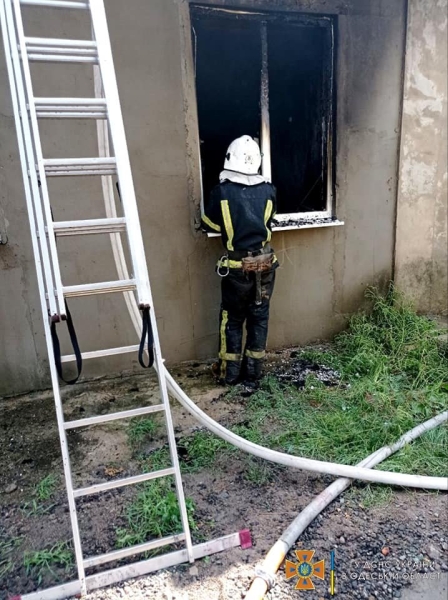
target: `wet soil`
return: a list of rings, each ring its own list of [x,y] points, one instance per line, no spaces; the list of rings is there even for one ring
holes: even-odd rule
[[[185,494],[195,502],[198,528],[194,533],[195,543],[248,528],[252,533],[253,547],[247,550],[234,549],[197,562],[197,570],[182,566],[88,595],[93,599],[134,598],[180,600],[228,600],[241,597],[253,574],[254,568],[287,525],[333,478],[260,463],[239,452],[223,460],[217,459],[212,468],[184,475]],[[53,400],[50,391],[0,401],[0,600],[76,578],[75,569],[54,565],[40,575],[24,566],[26,553],[71,541],[71,532]],[[386,510],[364,509],[354,500],[333,503],[302,537],[297,547],[311,547],[316,550],[316,557],[328,560],[330,549],[336,549],[341,570],[347,574],[347,580],[339,579],[344,598],[394,598],[411,580],[403,578],[390,588],[369,587],[358,581],[358,589],[350,578],[351,561],[360,556],[382,557],[381,551],[387,544],[391,557],[406,562],[430,558],[434,572],[448,571],[446,495],[396,489]],[[75,486],[80,487],[140,473],[135,451],[129,443],[127,420],[69,431],[68,438]],[[64,418],[72,420],[160,402],[154,375],[145,375],[83,383],[63,390]],[[126,508],[138,492],[138,488],[126,487],[78,500],[78,515],[85,557],[116,549],[116,530],[126,524]],[[225,426],[244,421],[244,399],[226,399],[210,374],[210,364],[193,364],[174,369],[172,373],[201,408]],[[311,372],[329,384],[336,383],[340,376],[306,361],[290,350],[269,355],[268,367],[281,380],[301,386],[305,372]],[[178,441],[198,428],[196,421],[173,401],[173,418]],[[50,473],[57,477],[57,489],[52,498],[32,507],[36,485]],[[297,598],[299,593],[280,571],[277,584],[268,597],[272,599]],[[329,597],[328,580],[307,593],[309,600]],[[164,442],[163,429],[151,440],[151,448],[160,447]],[[263,469],[263,480],[254,482],[250,475],[254,467]]]

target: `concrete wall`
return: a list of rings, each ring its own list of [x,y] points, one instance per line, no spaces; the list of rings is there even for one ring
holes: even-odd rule
[[[275,347],[329,337],[344,325],[346,317],[361,306],[366,285],[385,283],[392,275],[405,22],[405,0],[317,0],[233,1],[234,5],[339,14],[337,82],[337,210],[344,227],[275,233],[272,241],[282,264],[273,301],[269,345]],[[199,201],[195,111],[185,43],[185,3],[178,0],[105,0],[127,136],[164,355],[171,362],[211,356],[216,352],[220,284],[212,269],[220,250],[220,240],[207,238],[194,230],[195,211]],[[7,230],[10,245],[0,247],[0,395],[15,393],[48,385],[46,356],[13,119],[4,62],[0,60],[0,124],[2,141],[0,151],[0,230]],[[73,300],[70,304],[83,351],[136,342],[122,298],[113,295]],[[70,284],[115,278],[108,239],[83,237],[80,244],[63,238],[60,244],[64,281]],[[56,181],[50,189],[56,219],[102,216],[100,185],[91,178],[88,182]],[[63,122],[43,124],[45,156],[95,155],[95,131],[92,124]],[[38,67],[36,95],[80,95],[92,93],[92,77],[87,67],[65,66],[54,75],[54,67]],[[43,20],[33,7],[28,23],[30,35],[73,36],[87,35],[88,27],[79,13],[68,20],[58,14]],[[128,356],[85,364],[85,376],[117,372],[137,366]]]
[[[447,216],[448,212],[447,197],[447,0],[410,0],[407,41],[399,189],[397,213],[396,266],[396,280],[399,287],[413,298],[418,309],[423,312],[446,313],[448,309],[447,301],[448,279]]]

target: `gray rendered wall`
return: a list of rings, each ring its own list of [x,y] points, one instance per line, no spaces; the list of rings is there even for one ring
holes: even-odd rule
[[[275,233],[272,241],[282,264],[272,306],[269,346],[278,347],[328,337],[343,327],[347,316],[361,306],[366,285],[386,283],[392,274],[405,19],[405,1],[276,0],[271,2],[234,0],[232,5],[339,14],[337,142],[337,193],[338,217],[346,222],[344,227]],[[212,267],[221,250],[219,239],[210,240],[194,229],[195,210],[198,202],[198,166],[194,143],[196,139],[191,83],[185,76],[189,53],[185,54],[184,2],[173,0],[105,0],[125,124],[164,355],[170,363],[213,356],[216,351],[220,285]],[[0,60],[0,231],[7,231],[10,243],[0,248],[0,395],[18,393],[48,385],[46,356],[12,112],[4,60]],[[116,295],[73,300],[70,304],[83,350],[136,343],[123,300]],[[69,283],[115,279],[109,241],[98,237],[60,241],[64,280]],[[52,183],[52,200],[57,220],[102,216],[100,183],[92,179],[86,182],[64,180]],[[93,124],[63,122],[43,124],[45,156],[95,155],[95,130]],[[58,67],[38,66],[36,95],[87,95],[93,91],[90,70],[82,66]],[[74,37],[88,34],[88,27],[79,13],[63,21],[60,14],[43,19],[34,7],[27,22],[29,34]],[[86,377],[138,368],[135,359],[120,357],[107,361],[99,360],[84,367]]]
[[[406,66],[401,153],[397,221],[396,266],[396,279],[398,286],[411,297],[420,311],[446,314],[448,310],[447,295],[448,288],[447,203],[447,0],[410,0],[406,56]]]

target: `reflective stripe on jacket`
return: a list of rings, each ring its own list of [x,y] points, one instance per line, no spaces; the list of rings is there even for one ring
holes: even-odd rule
[[[272,231],[272,222],[276,209],[276,194],[275,187],[271,184],[266,182],[250,186],[245,186],[228,180],[214,187],[202,218],[203,227],[208,231],[221,233],[224,247],[229,251],[254,251],[259,250],[271,239]]]

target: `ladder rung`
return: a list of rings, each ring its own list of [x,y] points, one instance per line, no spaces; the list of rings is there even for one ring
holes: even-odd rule
[[[127,478],[110,481],[83,488],[73,490],[73,494],[76,499],[83,496],[90,495],[121,487],[142,483],[147,481],[164,477],[174,475],[175,471],[174,467],[169,467],[171,468],[164,469]]]
[[[106,218],[102,219],[97,219],[73,221],[69,221],[53,222],[53,229],[57,237],[71,236],[76,235],[83,235],[107,233],[115,233],[124,232],[126,229],[126,222],[125,218]]]
[[[93,425],[99,424],[116,420],[139,417],[140,416],[162,411],[166,408],[162,403],[158,405],[148,406],[140,408],[103,415],[65,422],[64,427],[66,430]]]
[[[89,158],[44,159],[43,163],[47,176],[61,176],[106,175],[112,175],[116,173],[116,159],[113,157],[93,157]]]
[[[74,40],[50,38],[25,37],[25,43],[29,61],[64,62],[98,63],[98,59],[96,42],[91,40]]]
[[[94,118],[96,119],[107,118],[107,107],[106,100],[102,98],[96,98],[92,99],[86,98],[34,98],[38,118]]]
[[[62,286],[63,293],[65,298],[108,293],[134,291],[136,288],[136,283],[135,279],[130,279],[128,280],[105,282],[67,286]]]
[[[82,2],[58,0],[20,0],[20,3],[23,5],[35,6],[57,8],[82,9],[88,9],[89,7],[88,2]]]
[[[30,52],[28,55],[29,60],[33,62],[54,62],[75,63],[79,63],[96,64],[98,61],[96,56],[84,56],[76,54],[67,55],[59,54],[47,54]]]
[[[130,547],[100,555],[86,558],[83,562],[85,569],[100,565],[109,562],[120,560],[126,557],[135,555],[161,547],[185,541],[186,537],[184,533],[176,534]]]
[[[139,345],[131,345],[133,346],[120,347],[102,350],[86,352],[83,352],[82,355],[83,360],[123,354],[135,352],[139,351]],[[76,362],[76,355],[72,354],[73,355],[65,355],[61,357],[61,362],[64,363],[72,362]]]

